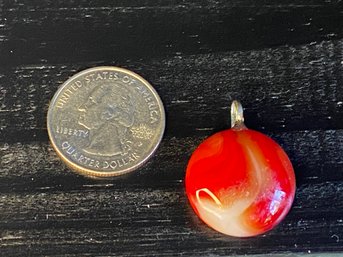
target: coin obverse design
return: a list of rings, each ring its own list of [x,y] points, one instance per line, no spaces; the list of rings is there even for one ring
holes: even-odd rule
[[[56,152],[67,165],[76,171],[89,176],[104,177],[115,176],[127,173],[136,169],[146,162],[153,154],[161,141],[165,127],[165,114],[163,105],[157,93],[149,83],[138,75],[128,70],[116,67],[98,67],[85,70],[68,79],[56,92],[50,104],[47,117],[47,125],[49,137]]]

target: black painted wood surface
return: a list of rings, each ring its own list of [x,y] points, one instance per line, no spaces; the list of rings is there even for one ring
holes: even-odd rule
[[[343,7],[341,1],[298,0],[270,1],[237,0],[229,1],[158,1],[154,0],[98,1],[81,0],[65,1],[6,1],[0,0],[0,256],[213,256],[246,255],[295,256],[299,254],[322,253],[343,254]],[[94,180],[76,175],[63,165],[49,145],[45,121],[49,101],[58,87],[69,77],[81,70],[99,65],[113,65],[127,68],[141,75],[153,84],[163,100],[167,113],[167,128],[163,142],[154,157],[144,167],[129,175],[111,180]],[[295,167],[298,188],[294,205],[286,219],[275,229],[262,236],[246,239],[233,238],[222,235],[205,226],[195,215],[188,204],[183,187],[185,168],[190,154],[203,139],[215,132],[229,127],[229,105],[233,99],[239,99],[244,105],[247,126],[264,132],[280,143],[289,155]]]

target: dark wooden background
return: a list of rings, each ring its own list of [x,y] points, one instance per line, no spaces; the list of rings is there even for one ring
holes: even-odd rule
[[[139,0],[106,1],[74,0],[16,0],[0,2],[0,256],[213,256],[263,254],[289,256],[304,253],[334,253],[338,256],[343,256],[343,2],[336,0],[235,0],[201,1]],[[167,110],[167,127],[164,139],[156,154],[147,165],[130,175],[111,180],[93,180],[74,174],[61,163],[48,142],[46,126],[46,115],[49,102],[57,88],[67,79],[78,71],[99,65],[114,65],[130,69],[147,79],[159,93]],[[183,181],[188,158],[197,145],[206,137],[229,126],[229,105],[233,99],[239,99],[244,105],[247,126],[268,134],[283,146],[294,164],[297,181],[296,199],[289,215],[277,228],[259,237],[241,239],[224,236],[205,226],[193,213],[185,196]]]

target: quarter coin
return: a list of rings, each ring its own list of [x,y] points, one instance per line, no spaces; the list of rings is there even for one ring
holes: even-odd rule
[[[65,82],[57,91],[50,104],[47,117],[47,127],[50,140],[57,153],[66,164],[74,170],[86,175],[100,177],[116,176],[130,172],[136,169],[146,162],[154,153],[161,141],[165,127],[165,112],[161,99],[155,90],[145,79],[131,71],[116,67],[105,66],[88,69],[76,74]]]

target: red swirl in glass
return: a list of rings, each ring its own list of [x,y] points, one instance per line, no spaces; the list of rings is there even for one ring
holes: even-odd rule
[[[286,153],[277,143],[267,136],[259,132],[248,129],[243,125],[219,132],[203,141],[194,152],[188,164],[185,181],[186,192],[192,207],[196,213],[207,225],[220,232],[231,236],[248,237],[264,233],[277,225],[286,215],[290,209],[295,196],[295,177],[292,165]]]

